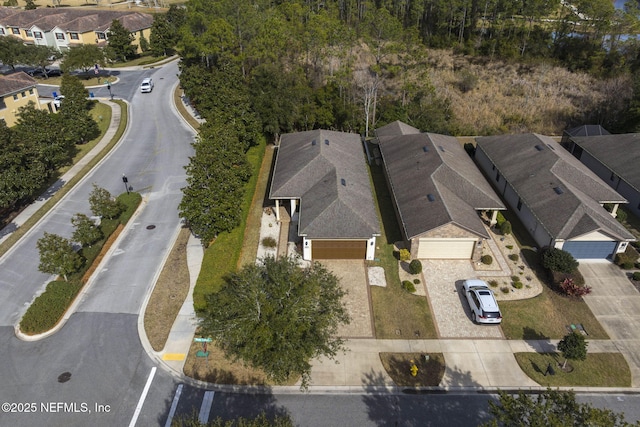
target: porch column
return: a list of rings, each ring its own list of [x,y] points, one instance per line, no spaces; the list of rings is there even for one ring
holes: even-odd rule
[[[497,224],[497,216],[498,210],[493,210],[490,222],[490,226],[495,226],[493,225]]]
[[[294,214],[296,211],[296,199],[292,199],[290,200],[291,214],[291,218],[293,218]]]
[[[615,203],[611,212],[611,215],[615,218],[617,215],[617,211],[619,204]]]
[[[275,209],[276,221],[280,222],[279,205],[279,199],[275,199]]]

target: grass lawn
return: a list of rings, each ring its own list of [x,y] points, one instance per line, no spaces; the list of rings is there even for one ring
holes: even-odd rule
[[[515,357],[522,370],[532,379],[543,386],[554,387],[631,387],[631,374],[627,363],[621,353],[588,353],[585,361],[569,361],[567,363],[574,369],[567,373],[560,368],[564,360],[561,354],[555,353],[515,353]],[[555,371],[555,375],[544,375],[549,363]]]
[[[413,295],[402,289],[398,273],[398,261],[394,253],[394,242],[402,240],[392,203],[381,166],[374,166],[370,168],[378,211],[381,219],[382,233],[377,240],[377,249],[376,254],[378,261],[369,263],[369,265],[380,266],[384,268],[387,282],[387,288],[372,286],[371,288],[375,333],[377,339],[393,339],[436,338],[437,335],[426,297]]]
[[[386,371],[396,384],[398,386],[417,387],[438,386],[442,380],[445,370],[445,363],[443,353],[380,353],[380,359]],[[415,364],[418,369],[415,376],[412,375],[410,367]],[[430,357],[425,361],[425,355]]]

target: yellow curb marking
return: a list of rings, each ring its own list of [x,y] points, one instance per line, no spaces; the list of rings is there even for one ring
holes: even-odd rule
[[[162,356],[162,359],[166,361],[180,361],[184,360],[186,355],[183,353],[167,353]]]

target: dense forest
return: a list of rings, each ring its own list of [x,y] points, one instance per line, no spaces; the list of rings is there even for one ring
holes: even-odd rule
[[[196,154],[187,169],[189,183],[180,209],[193,231],[205,241],[240,224],[239,213],[233,209],[249,176],[243,153],[262,136],[272,143],[283,133],[322,128],[372,135],[375,128],[399,119],[423,131],[459,135],[479,135],[526,132],[559,135],[566,127],[599,123],[612,132],[640,132],[640,1],[631,0],[618,10],[610,0],[578,0],[574,2],[543,0],[386,0],[281,0],[189,0],[185,8],[171,8],[168,20],[180,30],[175,45],[182,58],[180,80],[186,96],[207,122],[195,143]]]

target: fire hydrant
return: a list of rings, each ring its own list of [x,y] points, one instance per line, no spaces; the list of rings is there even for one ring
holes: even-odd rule
[[[410,361],[411,365],[410,368],[411,374],[413,377],[417,376],[418,370],[418,368],[413,360]]]

